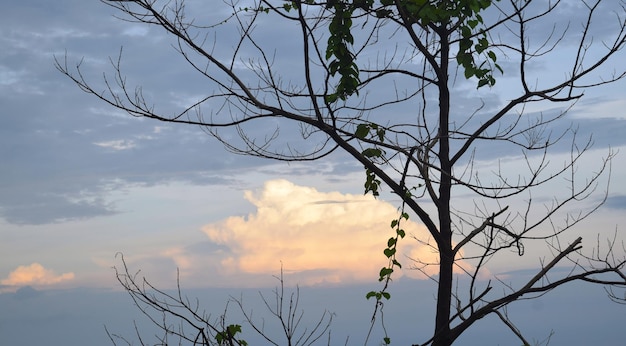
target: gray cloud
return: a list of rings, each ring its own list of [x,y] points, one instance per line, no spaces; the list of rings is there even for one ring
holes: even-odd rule
[[[165,113],[178,112],[206,91],[207,81],[190,68],[171,46],[173,42],[158,28],[116,20],[113,9],[96,1],[64,0],[60,3],[41,0],[27,0],[10,5],[0,15],[0,43],[5,48],[0,53],[0,172],[0,217],[17,224],[36,224],[106,215],[118,212],[114,203],[106,199],[109,192],[134,184],[152,185],[176,180],[196,184],[236,184],[235,174],[255,170],[267,173],[275,169],[272,162],[226,153],[220,144],[198,128],[163,124],[130,117],[81,92],[52,66],[54,55],[62,59],[66,51],[70,67],[82,59],[85,77],[103,91],[102,72],[112,73],[107,57],[117,58],[120,47],[124,47],[122,65],[130,88],[141,85],[149,102],[154,102],[156,109]],[[624,145],[624,121],[614,117],[572,118],[583,137],[593,133],[603,133],[595,138],[597,146]],[[336,152],[322,163],[293,168],[291,175],[322,174],[328,182],[345,179],[346,174],[363,169],[344,153]],[[468,84],[460,79],[455,92],[457,107],[452,110],[458,114],[467,114],[483,102],[485,112],[496,109],[507,97],[493,93],[485,93],[481,99],[467,90]],[[289,124],[275,123],[249,128],[251,135],[262,138],[277,125],[282,132],[275,148],[286,148],[286,143],[299,150],[310,150],[318,141],[301,142],[299,128]],[[277,51],[290,53],[278,57],[285,83],[299,80],[297,51],[286,38],[277,42]],[[205,24],[213,24],[230,13],[209,11],[210,3],[190,1],[190,11],[216,14],[215,18],[207,17]],[[291,31],[274,24],[256,27],[257,37],[275,37]],[[482,159],[504,155],[502,146],[478,145]],[[233,38],[237,31],[218,28],[221,39]],[[373,100],[391,89],[380,87],[375,95],[367,96]],[[398,113],[411,117],[411,110],[398,108]],[[516,74],[512,71],[501,78],[504,83]],[[557,132],[572,124],[566,121],[558,125]],[[223,50],[223,55],[226,60],[232,51]],[[225,131],[224,135],[236,138],[236,134]],[[598,30],[609,33],[602,23]],[[582,18],[569,17],[573,24]],[[202,108],[208,114],[212,105]],[[559,150],[568,150],[564,144]]]
[[[116,213],[115,209],[108,203],[99,198],[94,201],[86,202],[73,202],[61,196],[49,194],[39,195],[35,194],[27,195],[28,201],[21,203],[16,203],[10,200],[8,204],[0,209],[0,213],[8,222],[16,224],[42,224],[94,217],[99,216],[110,215]]]
[[[165,125],[144,121],[119,112],[80,92],[78,88],[54,68],[53,54],[62,55],[67,50],[70,65],[84,58],[86,77],[101,84],[102,71],[107,71],[107,56],[117,54],[121,45],[131,45],[124,62],[131,66],[129,77],[143,76],[146,85],[158,85],[180,71],[175,69],[163,70],[141,60],[146,58],[142,51],[154,46],[161,36],[149,28],[148,36],[130,35],[134,26],[114,19],[109,8],[97,2],[66,0],[63,4],[32,0],[13,5],[0,15],[2,23],[0,41],[5,48],[0,53],[0,156],[2,163],[0,170],[0,214],[7,222],[21,224],[37,224],[106,215],[116,212],[115,205],[106,200],[107,193],[114,189],[121,189],[126,184],[155,184],[176,180],[197,184],[232,184],[234,180],[222,172],[258,165],[258,161],[226,155],[221,146],[211,139],[199,128]],[[151,95],[159,99],[171,100],[170,90],[157,91]],[[199,86],[183,84],[177,90],[186,95]],[[163,59],[181,58],[170,48]],[[174,105],[165,103],[172,110]]]
[[[612,209],[626,209],[626,195],[615,195],[613,196],[609,196],[605,202],[605,206]]]

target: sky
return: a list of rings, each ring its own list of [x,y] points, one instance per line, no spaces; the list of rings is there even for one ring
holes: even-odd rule
[[[363,194],[363,168],[338,152],[320,161],[290,164],[233,154],[199,128],[166,124],[129,116],[84,93],[54,67],[54,59],[67,57],[70,67],[81,61],[85,77],[101,88],[102,74],[111,72],[109,56],[116,60],[123,46],[122,63],[130,85],[140,84],[162,111],[178,110],[202,95],[204,83],[182,59],[161,30],[116,19],[113,9],[96,0],[26,0],[7,2],[0,13],[0,173],[0,345],[33,345],[46,338],[56,345],[109,345],[103,325],[132,336],[132,320],[142,318],[116,282],[114,266],[120,267],[122,253],[132,272],[138,270],[158,287],[174,288],[178,269],[182,286],[218,313],[229,295],[245,294],[254,307],[257,289],[270,294],[282,265],[289,285],[301,285],[304,304],[314,316],[322,306],[337,314],[337,339],[348,336],[359,345],[373,306],[364,300],[365,292],[378,288],[377,272],[386,262],[381,252],[390,234],[389,221],[397,217],[398,200],[386,192],[378,199]],[[583,235],[592,249],[598,232],[602,240],[616,233],[622,241],[626,203],[626,98],[623,92],[626,80],[607,87],[589,89],[561,123],[555,124],[555,132],[573,124],[582,140],[593,134],[594,145],[579,166],[580,175],[591,174],[610,149],[619,152],[612,162],[609,200],[593,216],[575,228],[572,236]],[[553,345],[618,344],[623,338],[622,329],[626,307],[611,303],[600,286],[572,285],[532,301],[521,302],[510,308],[535,341],[545,340],[553,329]],[[414,335],[429,335],[434,285],[416,270],[401,270],[392,289],[413,298],[388,306],[399,344],[415,343]],[[499,92],[477,91],[461,81],[455,88],[459,110],[485,104],[485,110],[494,109],[514,93],[515,73],[498,79]],[[525,278],[549,253],[541,247],[487,266],[490,273],[515,280]],[[505,171],[518,172],[525,167],[517,152],[485,146],[475,167],[486,172],[499,163]],[[562,76],[559,66],[571,58],[572,46],[566,42],[541,64],[532,65],[540,83]],[[484,333],[494,333],[488,318],[459,341],[495,345],[516,342],[504,327],[485,342]],[[281,52],[290,51],[288,29],[277,23],[265,24],[257,32]],[[437,257],[428,247],[408,239],[400,245],[403,256],[431,261]],[[593,29],[598,41],[610,37],[615,14],[607,7]],[[579,8],[568,2],[559,12],[558,20],[570,20],[574,29],[580,26]],[[557,164],[567,159],[569,146],[556,146],[549,159]],[[622,68],[625,55],[622,51],[601,72],[607,74]],[[229,15],[219,4],[216,8],[206,9],[208,23]],[[411,221],[404,226],[408,234],[425,237],[424,225]],[[527,111],[551,114],[560,110],[554,105],[532,105]],[[547,187],[536,200],[549,200],[562,183]],[[287,55],[281,57],[287,78],[295,73]],[[227,39],[238,33],[227,27],[218,32]],[[284,141],[294,140],[295,128],[286,128]],[[472,196],[458,195],[458,202],[471,205]],[[553,24],[532,29],[537,35]],[[233,46],[220,47],[226,57]],[[594,194],[589,201],[597,201],[601,194]],[[286,40],[271,40],[285,34]],[[503,68],[513,64],[504,60]]]

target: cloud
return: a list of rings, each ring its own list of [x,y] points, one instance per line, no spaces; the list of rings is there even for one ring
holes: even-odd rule
[[[626,209],[626,195],[615,195],[607,198],[606,203],[605,201],[605,206],[612,209],[616,209],[618,210],[622,209]]]
[[[15,298],[19,300],[23,300],[33,298],[41,295],[41,292],[37,290],[30,286],[23,286],[16,290],[15,294]]]
[[[125,150],[134,148],[137,144],[132,140],[109,140],[111,141],[94,142],[95,145],[105,148],[109,148],[115,150]]]
[[[256,212],[245,217],[235,216],[218,223],[207,225],[202,229],[213,242],[229,249],[221,260],[221,269],[225,275],[243,272],[251,274],[276,274],[282,262],[286,274],[298,276],[300,284],[341,283],[360,281],[370,281],[377,278],[377,273],[386,263],[383,251],[389,238],[395,234],[389,223],[399,215],[397,208],[389,203],[375,199],[371,196],[344,194],[337,192],[321,192],[313,188],[300,186],[285,180],[272,180],[265,183],[261,192],[246,191],[245,198],[257,208]],[[398,260],[408,268],[410,264],[406,256],[413,258],[419,257],[423,262],[436,262],[437,254],[407,236],[400,244]],[[409,220],[401,225],[407,233],[422,239],[428,236],[425,227]],[[398,275],[421,276],[415,271],[405,270]]]
[[[7,278],[0,281],[0,284],[4,285],[15,286],[38,285],[52,285],[67,281],[74,279],[74,273],[72,272],[65,273],[58,275],[53,271],[45,268],[40,263],[33,263],[27,266],[20,266],[10,273]]]
[[[94,187],[91,192],[83,190],[83,196],[79,196],[81,191],[77,187],[75,196],[67,194],[62,191],[33,191],[25,195],[20,195],[22,186],[7,188],[6,195],[0,198],[0,217],[4,218],[7,222],[14,224],[23,225],[28,224],[33,225],[46,224],[104,216],[113,215],[117,213],[113,204],[98,195],[106,192],[104,188]],[[9,205],[8,200],[12,195],[14,202]],[[59,184],[63,188],[71,188],[71,182],[69,187]]]

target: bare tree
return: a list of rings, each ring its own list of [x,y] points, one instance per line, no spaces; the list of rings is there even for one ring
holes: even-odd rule
[[[196,299],[191,301],[181,290],[179,278],[177,278],[177,289],[172,293],[153,286],[145,277],[139,277],[140,272],[131,274],[123,255],[119,254],[123,268],[115,268],[117,280],[130,296],[138,309],[162,332],[156,345],[187,344],[209,346],[244,346],[249,345],[245,338],[251,334],[244,334],[240,324],[227,322],[234,319],[229,313],[241,315],[255,333],[263,339],[265,344],[297,346],[306,346],[321,342],[331,343],[330,331],[333,315],[325,310],[315,324],[307,328],[301,325],[305,313],[299,308],[300,291],[298,287],[291,293],[286,292],[282,272],[277,278],[280,285],[273,291],[273,301],[259,293],[263,303],[272,316],[268,322],[254,318],[251,311],[245,309],[242,298],[231,297],[221,314],[215,317],[200,308],[202,304]],[[127,337],[109,332],[105,327],[107,334],[114,345],[121,343],[132,345]],[[136,336],[140,345],[150,345],[141,332],[135,323]],[[276,323],[280,327],[270,330],[271,321]],[[231,303],[237,307],[234,312],[230,307]]]
[[[570,24],[558,19],[562,1],[484,0],[423,1],[397,0],[326,1],[304,0],[291,1],[263,0],[225,3],[233,14],[217,25],[200,23],[203,17],[190,18],[183,1],[122,0],[105,2],[124,15],[123,19],[160,27],[173,37],[180,56],[206,80],[207,94],[176,114],[161,114],[140,89],[127,86],[120,59],[112,60],[115,76],[106,78],[103,92],[83,77],[81,63],[70,69],[66,60],[57,60],[57,67],[87,92],[132,115],[168,122],[199,125],[233,152],[284,161],[308,161],[325,157],[339,148],[365,167],[365,191],[378,195],[383,186],[401,199],[401,216],[391,224],[396,232],[384,249],[390,265],[379,272],[385,288],[367,295],[376,299],[376,306],[389,297],[386,288],[394,269],[402,265],[396,255],[396,244],[406,236],[400,225],[411,214],[428,228],[430,239],[415,239],[433,248],[440,255],[434,264],[415,258],[413,264],[419,271],[436,265],[437,298],[434,333],[420,344],[438,346],[449,345],[478,320],[493,313],[525,344],[529,343],[506,314],[507,304],[522,299],[536,297],[571,281],[586,281],[617,289],[626,286],[624,247],[614,240],[607,247],[598,245],[589,253],[581,252],[583,239],[570,233],[604,202],[609,191],[604,186],[615,152],[609,150],[594,174],[580,176],[578,166],[594,141],[579,137],[576,126],[558,129],[569,109],[583,96],[584,90],[611,84],[625,77],[624,69],[607,73],[602,67],[613,62],[626,43],[625,2],[608,2],[615,10],[606,11],[607,2],[597,0],[566,2],[577,10]],[[518,286],[497,277],[487,281],[478,279],[488,274],[487,263],[508,256],[512,250],[522,257],[528,247],[547,246],[552,252],[527,282]],[[494,146],[523,157],[524,171],[501,168],[497,157],[491,170],[480,170],[475,166]],[[481,92],[506,98],[498,107],[481,102],[469,110],[457,89],[467,80],[474,81]],[[572,54],[553,65],[560,70],[560,80],[544,78],[531,64],[555,62],[552,54],[558,45],[568,46]],[[276,20],[288,23],[299,30],[273,41],[255,33]],[[534,199],[536,192],[554,182],[567,182],[567,188],[548,202]],[[561,112],[530,112],[527,108],[540,102],[563,104]],[[559,164],[550,161],[550,150],[569,146],[569,159]],[[609,36],[596,37],[594,22],[616,24]],[[456,203],[453,197],[470,193],[474,199],[473,207]],[[499,88],[500,74],[518,78],[513,87]],[[288,60],[289,69],[280,56],[297,48],[299,61]],[[239,36],[219,35],[223,27],[238,28]],[[300,125],[300,141],[292,135],[293,124]],[[572,268],[565,274],[553,270],[564,265]],[[223,134],[235,129],[238,139]],[[597,191],[605,198],[590,200]],[[494,290],[494,285],[504,286],[505,290]],[[271,125],[269,132],[258,132]]]

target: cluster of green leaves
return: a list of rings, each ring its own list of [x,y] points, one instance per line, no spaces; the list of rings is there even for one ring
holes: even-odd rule
[[[374,138],[381,142],[384,141],[385,132],[384,128],[373,123],[362,123],[357,126],[355,133],[355,138],[362,140],[368,138]],[[372,170],[366,167],[365,169],[366,173],[366,180],[364,185],[366,194],[370,192],[375,196],[379,196],[379,190],[381,182]],[[384,152],[379,148],[374,147],[364,149],[361,153],[366,157],[372,160],[383,157]]]
[[[382,299],[389,300],[391,297],[390,293],[386,291],[395,267],[402,268],[401,263],[396,259],[398,241],[406,236],[406,232],[401,227],[402,220],[409,220],[409,215],[402,209],[401,213],[399,218],[392,220],[390,227],[394,230],[395,235],[389,238],[387,242],[387,248],[385,248],[383,252],[388,260],[388,266],[382,267],[379,273],[379,282],[385,282],[384,287],[379,291],[371,291],[366,294],[366,299],[375,298],[377,307],[382,304]],[[386,345],[390,344],[391,340],[389,336],[385,334],[382,342]]]
[[[332,76],[339,75],[339,81],[334,92],[326,96],[326,102],[333,103],[339,99],[344,101],[353,94],[357,94],[360,83],[359,68],[356,62],[356,55],[350,50],[355,41],[351,31],[353,23],[352,19],[355,11],[373,12],[379,18],[390,17],[398,6],[408,15],[411,21],[427,29],[431,24],[443,26],[458,22],[456,29],[460,33],[459,50],[456,58],[457,62],[464,70],[464,74],[467,79],[475,77],[478,79],[478,88],[486,85],[493,86],[496,81],[493,75],[494,68],[503,73],[502,68],[496,63],[497,57],[493,50],[489,50],[490,45],[485,31],[482,27],[483,19],[480,13],[489,7],[495,0],[458,0],[454,1],[434,0],[381,0],[376,5],[374,0],[327,0],[325,7],[333,12],[329,26],[329,35],[325,58],[330,61],[329,72]],[[295,1],[285,2],[284,7],[288,10],[297,6]],[[475,55],[484,57],[480,63],[476,59]]]
[[[300,3],[305,3],[303,4],[311,5],[315,4],[315,0],[294,1],[289,0],[290,1],[285,1],[285,3],[283,5],[283,9],[287,11],[288,12],[293,9],[297,9],[300,7]]]
[[[332,103],[340,99],[345,101],[352,94],[358,94],[358,89],[360,82],[358,66],[355,61],[356,57],[350,48],[354,42],[354,38],[351,32],[352,22],[352,17],[355,10],[360,8],[366,10],[373,6],[373,0],[356,0],[352,1],[340,0],[329,0],[326,4],[326,8],[334,11],[329,26],[329,37],[327,42],[326,59],[330,60],[329,67],[329,73],[333,76],[339,73],[339,80],[334,93],[328,94],[325,101]]]
[[[369,192],[371,192],[373,196],[379,196],[379,192],[381,181],[376,176],[374,172],[368,168],[366,168],[366,180],[364,184],[365,188],[365,195]]]
[[[396,258],[397,244],[400,239],[404,238],[406,234],[404,230],[400,226],[400,222],[402,219],[407,220],[409,219],[409,215],[402,211],[400,218],[391,221],[391,228],[395,230],[396,234],[394,237],[389,237],[387,245],[389,246],[384,251],[385,256],[390,260],[391,264],[384,273],[381,269],[379,281],[382,281],[386,276],[390,275],[393,271],[394,265],[401,269],[401,265]]]
[[[464,68],[464,74],[467,79],[474,77],[478,78],[478,83],[477,88],[487,85],[492,87],[496,81],[493,75],[493,70],[492,65],[503,74],[503,70],[497,63],[497,57],[493,50],[489,50],[490,45],[485,30],[481,28],[475,33],[476,28],[483,23],[483,19],[479,12],[487,8],[491,4],[491,0],[481,0],[479,1],[470,1],[474,5],[469,8],[469,16],[465,20],[460,27],[461,38],[459,44],[459,51],[456,57],[457,63]],[[474,52],[479,55],[483,55],[487,57],[479,64],[475,61]]]
[[[405,231],[399,227],[402,219],[408,220],[408,216],[402,208],[401,216],[391,222],[391,228],[395,230],[395,235],[387,240],[387,246],[383,252],[389,261],[388,265],[382,268],[379,273],[379,281],[386,283],[380,291],[371,291],[366,294],[366,299],[375,298],[375,317],[377,310],[383,306],[382,300],[389,300],[391,296],[387,289],[389,283],[395,267],[401,268],[401,265],[396,258],[398,240],[405,237]],[[376,142],[385,142],[385,128],[374,123],[362,123],[356,126],[355,134],[355,138],[365,141]],[[378,196],[381,182],[370,168],[366,167],[365,194],[371,192],[373,196]],[[384,151],[376,147],[362,149],[362,155],[372,161],[383,158]],[[383,339],[383,344],[388,345],[391,343],[391,338],[386,334],[386,330],[384,327],[385,335]]]
[[[392,220],[391,224],[391,228],[395,230],[395,236],[389,238],[387,244],[387,248],[383,252],[389,261],[389,265],[380,269],[379,276],[379,281],[383,282],[382,281],[390,279],[391,274],[394,272],[394,267],[402,268],[401,264],[397,261],[396,257],[397,249],[397,245],[399,240],[405,237],[406,233],[400,226],[401,221],[402,219],[407,220],[409,219],[409,215],[403,211],[399,218]]]
[[[326,102],[333,103],[339,99],[346,101],[347,97],[355,93],[358,94],[358,87],[360,83],[358,66],[355,61],[355,56],[349,48],[354,42],[354,38],[351,32],[353,12],[357,8],[367,9],[373,5],[374,0],[357,0],[353,1],[341,0],[328,0],[325,5],[326,9],[333,11],[329,28],[329,39],[328,37],[325,59],[330,60],[329,67],[329,71],[332,77],[339,74],[339,81],[334,92],[326,96]],[[287,1],[283,4],[283,8],[288,12],[299,7],[299,1]],[[303,3],[310,4],[314,4],[314,0],[308,0]]]
[[[215,337],[218,345],[228,345],[232,344],[232,340],[235,340],[235,337],[237,334],[242,332],[241,325],[236,324],[232,324],[227,326],[225,330],[217,333]],[[237,340],[238,345],[246,346],[249,344],[244,340]]]
[[[359,139],[363,139],[374,136],[380,141],[384,141],[384,137],[386,132],[384,128],[376,124],[372,123],[362,123],[357,126],[355,133],[355,137]]]
[[[497,58],[495,53],[488,49],[490,45],[485,31],[482,27],[483,19],[480,13],[487,9],[495,0],[467,0],[445,1],[419,0],[401,0],[400,3],[404,12],[410,17],[413,22],[425,28],[431,25],[442,26],[458,23],[456,27],[460,35],[459,50],[456,58],[457,62],[464,70],[464,74],[467,79],[474,77],[478,78],[478,88],[487,85],[492,86],[496,83],[493,74],[494,68],[503,73],[502,69],[496,62]],[[399,4],[394,0],[380,0],[383,7],[376,11],[377,17],[389,17],[393,12],[390,7]],[[479,64],[476,60],[475,54],[486,57]]]

